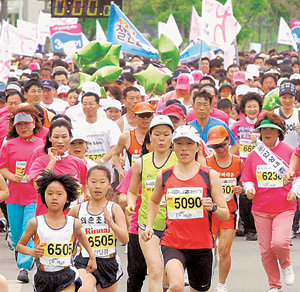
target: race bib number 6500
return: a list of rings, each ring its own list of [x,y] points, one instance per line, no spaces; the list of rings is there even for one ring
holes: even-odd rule
[[[166,198],[168,217],[170,219],[188,219],[203,218],[203,207],[202,203],[203,193],[203,188],[195,187],[189,187],[187,188],[171,188],[167,190]]]

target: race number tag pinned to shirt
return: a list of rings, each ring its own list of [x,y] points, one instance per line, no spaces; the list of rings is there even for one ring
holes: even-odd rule
[[[240,139],[239,143],[240,145],[239,149],[240,153],[240,157],[243,158],[247,158],[250,152],[255,148],[256,144],[256,143],[249,139]]]
[[[195,219],[204,217],[202,201],[201,200],[203,197],[203,188],[195,187],[187,187],[183,188],[168,188],[166,195],[167,211],[169,219]]]
[[[145,182],[144,182],[148,198],[149,200],[151,196],[155,186],[155,179],[153,180],[145,180]],[[165,199],[163,196],[160,203],[160,205],[166,205]]]
[[[45,246],[44,247],[44,254],[40,261],[43,265],[52,266],[50,265],[57,266],[70,266],[71,264],[71,258],[73,251],[73,242],[47,242]]]
[[[96,154],[86,154],[85,157],[92,160],[93,161],[98,161],[106,154],[104,153],[100,153]]]
[[[23,177],[21,181],[21,183],[27,183],[26,177],[24,173],[24,172],[26,165],[26,161],[16,161],[16,174],[19,173],[20,173],[24,176]]]
[[[231,178],[229,179],[225,178],[221,178],[221,181],[226,201],[229,201],[233,199],[234,191],[233,192],[233,187],[237,185],[237,181],[236,178]]]
[[[256,174],[258,185],[259,188],[276,188],[283,187],[283,181],[282,179],[270,166],[266,165],[257,165]]]

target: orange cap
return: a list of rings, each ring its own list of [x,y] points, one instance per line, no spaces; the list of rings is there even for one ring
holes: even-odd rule
[[[208,132],[208,140],[206,144],[209,145],[214,145],[219,144],[224,142],[225,140],[229,135],[225,127],[223,126],[213,126]]]
[[[150,103],[146,102],[141,102],[137,103],[134,107],[134,112],[135,114],[148,113],[148,112],[152,113],[154,112],[154,108],[153,107]]]

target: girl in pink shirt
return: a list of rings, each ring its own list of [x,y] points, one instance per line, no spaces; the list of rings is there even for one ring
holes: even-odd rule
[[[37,194],[35,189],[32,185],[28,183],[24,174],[24,170],[27,162],[33,150],[37,147],[43,144],[43,140],[34,135],[40,131],[42,124],[38,112],[31,104],[18,108],[13,112],[9,122],[9,128],[7,138],[7,142],[3,145],[0,156],[0,171],[4,178],[8,179],[9,197],[6,201],[9,221],[11,230],[11,237],[15,246],[16,246],[29,220],[34,217],[36,208]],[[17,262],[20,272],[17,279],[24,282],[29,282],[27,270],[32,268],[33,264],[33,258],[27,255],[17,254]],[[32,239],[28,244],[29,247],[33,247]]]
[[[80,158],[70,155],[68,150],[70,141],[72,137],[71,124],[67,121],[63,119],[58,119],[51,123],[44,148],[44,153],[33,161],[28,172],[30,182],[33,183],[39,176],[43,169],[47,169],[52,171],[57,174],[68,173],[73,174],[75,178],[79,181],[83,188],[84,194],[86,190],[86,180],[87,168],[83,161]],[[47,208],[41,201],[39,196],[36,211],[36,215],[41,215],[47,213]]]
[[[285,121],[280,117],[273,113],[264,113],[260,119],[255,124],[255,128],[260,132],[262,143],[255,148],[249,155],[246,161],[244,170],[241,180],[248,198],[253,200],[252,211],[254,218],[258,236],[262,262],[268,277],[269,287],[271,292],[281,291],[281,284],[280,273],[278,261],[282,270],[284,281],[286,285],[292,285],[294,281],[294,274],[291,266],[289,241],[296,204],[287,200],[287,196],[291,188],[291,185],[283,185],[282,175],[287,169],[293,150],[290,146],[282,142],[286,130]]]

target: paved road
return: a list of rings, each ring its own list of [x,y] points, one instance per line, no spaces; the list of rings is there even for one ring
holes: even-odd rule
[[[266,276],[261,263],[259,255],[258,242],[248,242],[243,238],[236,238],[232,248],[232,268],[227,283],[230,292],[266,292],[268,288]],[[0,274],[4,275],[9,280],[9,292],[32,292],[33,290],[31,284],[21,284],[16,279],[18,273],[15,262],[13,252],[8,249],[2,233],[0,235]],[[289,287],[283,286],[283,292],[300,292],[300,237],[298,234],[298,238],[293,240],[294,245],[292,248],[292,256],[294,271],[296,276],[296,280],[293,286]],[[126,292],[126,267],[127,263],[126,258],[126,254],[124,254],[124,247],[119,246],[118,249],[124,271],[124,275],[121,279],[118,290],[118,292]],[[213,280],[211,291],[214,291],[217,283],[217,279],[218,271],[216,270]],[[143,292],[148,290],[148,281],[146,281]],[[187,287],[184,291],[190,291]]]

